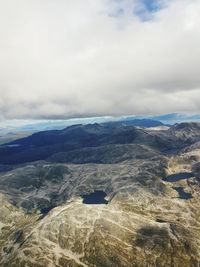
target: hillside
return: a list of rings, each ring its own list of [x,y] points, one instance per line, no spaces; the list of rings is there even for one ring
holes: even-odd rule
[[[89,125],[80,125],[69,127],[63,130],[39,132],[29,137],[23,138],[1,147],[1,162],[10,169],[1,171],[0,177],[0,266],[20,267],[24,266],[33,267],[55,266],[64,267],[136,267],[150,266],[197,267],[200,261],[200,220],[199,209],[200,197],[199,184],[200,170],[199,166],[200,158],[200,125],[192,123],[174,125],[168,130],[153,131],[145,128],[139,129],[132,126],[99,124]],[[34,158],[37,152],[39,157]],[[33,153],[29,158],[28,153]]]

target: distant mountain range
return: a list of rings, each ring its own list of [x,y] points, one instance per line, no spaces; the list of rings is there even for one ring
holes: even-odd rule
[[[140,127],[148,128],[153,127],[163,126],[166,124],[164,124],[160,121],[152,119],[136,119],[131,117],[129,118],[130,117],[126,118],[116,121],[111,122],[107,122],[104,124],[111,124],[112,122],[113,126],[115,123],[116,125],[119,124],[128,125],[126,126],[130,125]]]
[[[26,132],[31,133],[39,131],[58,129],[63,129],[70,125],[83,124],[95,123],[118,122],[122,122],[136,126],[147,127],[155,127],[161,125],[161,123],[165,125],[172,125],[176,123],[183,122],[196,122],[200,121],[200,115],[196,114],[197,115],[182,114],[176,113],[167,114],[153,116],[147,115],[149,116],[129,116],[113,117],[107,116],[99,117],[83,118],[60,120],[32,120],[28,121],[18,120],[11,120],[4,122],[0,123],[0,135],[13,134],[21,132],[25,133]]]

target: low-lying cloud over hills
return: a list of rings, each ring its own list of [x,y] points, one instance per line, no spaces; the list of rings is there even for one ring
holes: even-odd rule
[[[0,36],[1,40],[0,49],[0,113],[2,118],[26,118],[48,119],[127,114],[153,114],[173,112],[199,112],[199,106],[200,77],[199,73],[200,65],[200,20],[199,16],[200,4],[198,0],[169,0],[152,1],[126,0],[122,1],[110,0],[72,0],[66,1],[40,0],[9,0],[5,1],[0,0]]]

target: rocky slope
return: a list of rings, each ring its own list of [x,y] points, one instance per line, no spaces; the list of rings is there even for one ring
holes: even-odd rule
[[[50,157],[58,153],[70,153],[74,151],[81,150],[85,148],[96,148],[111,145],[111,146],[118,145],[132,144],[137,145],[145,145],[152,149],[155,149],[160,151],[170,149],[179,145],[174,142],[177,138],[173,139],[174,135],[166,134],[159,134],[156,132],[150,132],[145,129],[139,129],[133,126],[118,124],[109,123],[105,124],[100,124],[78,125],[68,127],[62,130],[56,130],[40,132],[34,134],[28,137],[20,139],[4,145],[0,146],[0,164],[19,164],[39,160],[46,160]]]
[[[0,173],[0,266],[20,267],[25,266],[31,267],[56,266],[78,267],[82,266],[93,267],[138,267],[149,266],[198,267],[200,262],[200,169],[199,165],[200,151],[199,141],[200,137],[198,126],[191,125],[191,129],[177,125],[170,129],[154,133],[150,130],[145,133],[146,139],[144,143],[144,131],[137,139],[137,143],[113,144],[108,143],[90,148],[79,148],[72,151],[59,152],[45,161],[38,161],[21,165],[12,166],[12,170]],[[100,191],[105,193],[106,201],[102,204],[83,204],[84,197]],[[173,140],[177,140],[176,144],[182,144],[172,154],[159,149],[158,144],[163,147],[163,143],[169,145]],[[105,140],[111,140],[108,133]]]

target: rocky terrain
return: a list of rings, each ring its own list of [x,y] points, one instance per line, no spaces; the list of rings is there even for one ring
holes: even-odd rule
[[[47,131],[38,133],[2,146],[0,150],[0,161],[1,165],[0,184],[0,266],[21,267],[55,267],[141,267],[145,266],[154,267],[199,267],[200,261],[200,124],[194,123],[181,123],[165,129],[155,130],[151,128],[136,128],[132,125],[112,124],[79,125],[70,127],[60,131]],[[94,198],[91,205],[85,200],[90,197]]]

